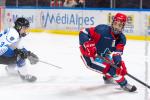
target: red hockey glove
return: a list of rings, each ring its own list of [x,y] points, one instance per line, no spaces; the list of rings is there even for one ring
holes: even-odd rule
[[[124,75],[123,76],[127,74],[127,71],[124,61],[121,61],[121,64],[120,69],[118,66],[117,71],[116,73],[120,75]]]
[[[82,48],[82,46],[80,46],[80,50],[82,54],[88,57],[95,57],[96,53],[96,51],[95,42],[93,41],[88,41],[84,43]]]

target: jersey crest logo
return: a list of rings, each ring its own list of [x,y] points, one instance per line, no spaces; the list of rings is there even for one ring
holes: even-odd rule
[[[10,37],[10,40],[13,41],[14,39],[14,37]]]
[[[101,56],[104,57],[112,52],[108,49],[110,48],[106,48],[102,54],[101,52]]]

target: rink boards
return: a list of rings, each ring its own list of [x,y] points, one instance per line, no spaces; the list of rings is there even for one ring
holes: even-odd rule
[[[124,31],[125,34],[127,35],[128,39],[144,40],[146,36],[147,37],[149,37],[146,39],[150,40],[150,12],[148,9],[147,11],[143,10],[132,10],[126,9],[124,10],[120,9],[116,10],[112,9],[64,9],[40,8],[6,8],[5,11],[4,27],[8,27],[13,26],[13,22],[17,19],[16,18],[23,16],[27,18],[30,21],[31,25],[31,32],[44,32],[60,34],[74,35],[78,35],[80,30],[83,28],[99,25],[97,24],[106,24],[110,25],[115,14],[119,12],[124,13],[128,16],[127,21]]]

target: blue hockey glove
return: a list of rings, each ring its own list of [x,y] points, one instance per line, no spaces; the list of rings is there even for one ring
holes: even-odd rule
[[[119,66],[121,61],[122,61],[121,54],[117,53],[113,54],[112,58],[113,56],[113,60],[115,64],[115,65]]]

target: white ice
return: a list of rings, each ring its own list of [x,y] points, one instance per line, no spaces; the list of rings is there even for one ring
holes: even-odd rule
[[[36,65],[28,67],[30,73],[37,76],[38,80],[34,83],[30,83],[24,82],[16,75],[9,75],[5,70],[5,65],[0,65],[0,100],[58,100],[150,100],[150,90],[144,86],[127,76],[126,77],[129,83],[137,86],[138,90],[133,93],[126,92],[120,89],[119,85],[105,85],[103,82],[102,75],[91,70],[85,67],[85,66],[80,58],[79,45],[78,36],[56,35],[52,34],[40,33],[33,33],[28,35],[24,43],[27,48],[32,51],[40,57],[40,60],[62,67],[62,69],[55,68],[54,66],[48,65],[40,62]],[[150,58],[150,52],[146,58],[145,53],[145,47],[146,41],[138,41],[128,40],[124,53],[123,58],[127,66],[128,72],[142,81],[150,85],[150,67],[149,63],[150,61],[149,56]],[[148,81],[145,81],[146,76],[148,77]],[[148,63],[148,68],[145,67],[147,63]],[[148,51],[148,53],[150,49],[150,45]],[[145,74],[148,72],[148,75]]]

